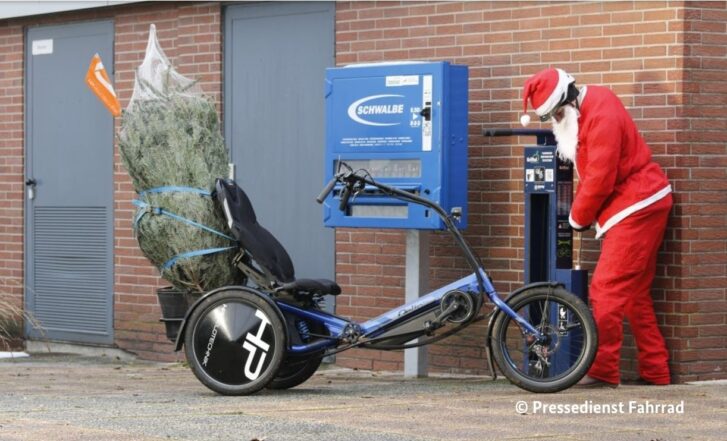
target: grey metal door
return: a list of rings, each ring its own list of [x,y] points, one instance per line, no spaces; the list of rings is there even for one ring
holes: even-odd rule
[[[260,222],[278,238],[288,251],[295,265],[297,277],[334,278],[334,231],[323,227],[322,212],[315,198],[323,186],[324,126],[324,88],[325,68],[334,64],[334,3],[315,3],[303,2],[230,5],[225,12],[225,136],[237,169],[236,178],[253,203]]]
[[[26,307],[43,326],[43,334],[27,328],[30,337],[46,337],[52,340],[86,343],[111,344],[113,340],[113,119],[85,85],[84,78],[92,56],[99,53],[109,74],[113,75],[113,23],[108,21],[36,27],[26,30],[26,134],[26,236]]]

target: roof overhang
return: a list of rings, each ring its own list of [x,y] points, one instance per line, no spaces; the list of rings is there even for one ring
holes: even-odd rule
[[[0,1],[0,20],[5,19],[69,11],[112,6],[129,3],[136,3],[140,0],[133,0],[71,1],[49,0],[41,1],[35,0],[29,1]]]

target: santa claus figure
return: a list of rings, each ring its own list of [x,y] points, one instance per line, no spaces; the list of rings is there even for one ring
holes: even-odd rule
[[[587,375],[579,384],[583,386],[617,386],[620,382],[619,360],[623,336],[623,316],[628,317],[637,345],[640,378],[650,384],[669,384],[668,352],[656,321],[650,290],[656,269],[657,253],[663,238],[669,212],[672,205],[671,188],[661,167],[652,160],[650,149],[641,137],[635,124],[617,96],[605,87],[590,85],[578,89],[572,76],[560,69],[550,68],[533,75],[524,83],[523,97],[525,114],[520,119],[525,126],[531,121],[527,113],[528,100],[541,121],[552,121],[559,157],[575,163],[579,182],[570,215],[570,224],[575,230],[583,231],[595,225],[596,238],[603,238],[602,249],[590,286],[590,299],[599,334],[599,346],[596,360]]]

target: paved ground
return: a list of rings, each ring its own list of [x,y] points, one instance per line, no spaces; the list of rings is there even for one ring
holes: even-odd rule
[[[482,378],[436,378],[405,380],[401,376],[335,369],[324,370],[307,383],[293,390],[262,393],[251,397],[225,397],[216,395],[199,384],[189,370],[182,365],[123,361],[106,357],[44,355],[14,360],[0,360],[0,440],[227,440],[244,441],[257,440],[336,441],[361,440],[625,440],[665,441],[686,440],[727,440],[727,383],[659,387],[622,386],[614,390],[571,390],[552,395],[537,395],[522,391],[504,381],[493,382]],[[668,414],[669,407],[683,403],[683,413]],[[617,413],[604,415],[597,405]],[[564,414],[567,410],[586,414]],[[547,415],[541,406],[550,406]],[[652,413],[640,414],[639,409]]]

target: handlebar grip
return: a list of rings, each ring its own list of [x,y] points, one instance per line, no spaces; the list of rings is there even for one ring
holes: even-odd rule
[[[350,185],[346,185],[343,190],[341,194],[341,198],[339,206],[339,211],[344,211],[346,208],[351,195],[351,190],[349,186]]]
[[[508,128],[504,129],[487,129],[483,130],[483,135],[487,137],[513,136],[513,130]]]
[[[333,189],[337,181],[336,177],[333,177],[327,184],[321,192],[316,198],[316,201],[320,204],[326,199],[328,195]]]

